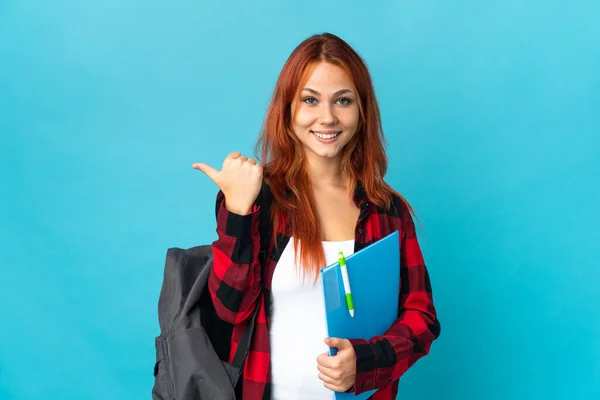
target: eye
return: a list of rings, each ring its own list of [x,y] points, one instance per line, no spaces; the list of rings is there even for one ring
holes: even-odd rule
[[[317,100],[313,97],[306,97],[303,99],[303,103],[304,102],[308,104],[315,104]]]
[[[343,98],[338,99],[338,102],[342,105],[347,105],[351,104],[352,100],[350,98],[346,97],[341,97]]]

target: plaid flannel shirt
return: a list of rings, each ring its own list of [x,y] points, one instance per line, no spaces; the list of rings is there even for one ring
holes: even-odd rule
[[[375,400],[394,400],[398,390],[399,377],[420,358],[428,354],[432,342],[440,335],[440,326],[433,303],[430,280],[417,239],[413,220],[408,208],[400,198],[395,197],[389,210],[381,209],[370,202],[359,184],[354,195],[355,204],[361,209],[355,231],[355,252],[397,230],[400,234],[400,289],[398,318],[383,335],[367,339],[349,338],[357,355],[355,385],[349,390],[358,394],[368,390],[379,389],[370,399]],[[271,310],[271,282],[279,257],[292,235],[290,223],[283,222],[281,230],[273,233],[278,245],[276,250],[272,240],[267,253],[266,264],[263,270],[258,257],[260,246],[259,218],[261,214],[270,212],[255,205],[251,214],[243,216],[229,212],[225,207],[223,192],[218,192],[216,206],[218,240],[213,243],[214,265],[209,277],[209,290],[219,318],[228,323],[231,329],[228,353],[230,363],[233,358],[246,323],[256,309],[256,301],[260,303],[255,329],[241,379],[242,399],[247,400],[271,400],[271,386],[269,329]]]

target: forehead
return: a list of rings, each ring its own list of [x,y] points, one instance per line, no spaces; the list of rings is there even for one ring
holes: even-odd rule
[[[350,77],[343,68],[326,62],[320,62],[314,67],[309,76],[304,88],[309,88],[317,91],[321,93],[335,92],[342,89],[353,89],[353,84]]]

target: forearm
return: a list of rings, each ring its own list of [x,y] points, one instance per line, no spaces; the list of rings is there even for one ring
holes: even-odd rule
[[[214,263],[210,273],[208,286],[217,313],[220,318],[232,324],[239,324],[245,322],[253,313],[260,294],[261,283],[260,264],[258,257],[260,246],[260,235],[258,230],[260,209],[256,206],[249,215],[241,215],[228,211],[222,201],[217,210],[217,230],[218,238],[213,244]]]

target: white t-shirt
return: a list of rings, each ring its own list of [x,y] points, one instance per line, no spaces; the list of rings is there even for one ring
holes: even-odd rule
[[[270,331],[272,390],[274,400],[334,400],[334,392],[324,387],[322,381],[318,378],[317,357],[322,353],[328,351],[328,347],[324,342],[327,332],[322,283],[320,276],[314,285],[314,277],[308,276],[304,277],[301,266],[295,264],[294,239],[291,237],[276,266],[272,280],[272,308]],[[341,249],[346,257],[354,252],[354,240],[336,242],[322,242],[326,259],[326,265],[336,262]]]

